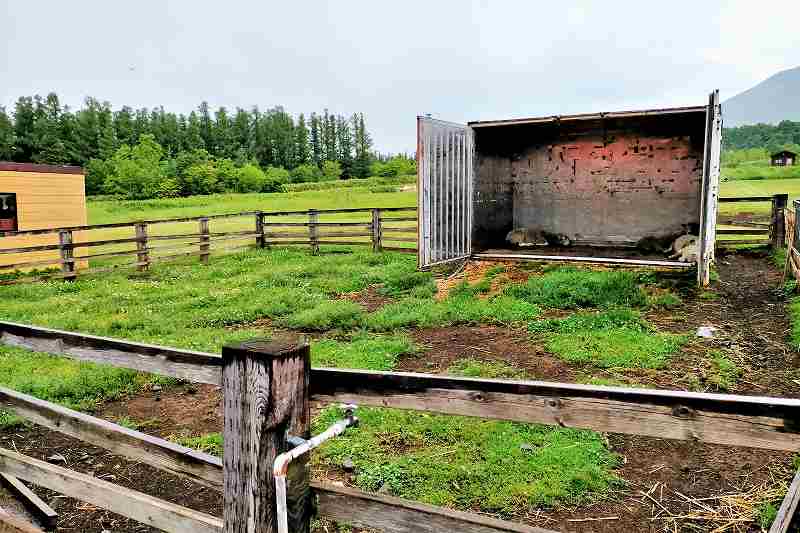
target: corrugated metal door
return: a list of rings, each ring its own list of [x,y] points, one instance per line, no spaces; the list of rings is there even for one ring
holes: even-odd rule
[[[472,202],[473,180],[474,139],[472,129],[465,125],[451,123],[426,117],[417,117],[418,225],[418,266],[422,268],[468,257],[471,253]]]
[[[716,226],[719,192],[720,163],[722,128],[722,119],[721,106],[719,100],[719,90],[710,93],[707,111],[706,138],[702,188],[701,216],[698,257],[698,285],[703,288],[709,285],[711,267],[714,257],[716,234]]]

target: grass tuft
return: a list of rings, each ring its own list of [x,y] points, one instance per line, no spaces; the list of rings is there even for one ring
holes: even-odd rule
[[[546,337],[546,348],[567,362],[592,364],[602,368],[662,368],[670,356],[689,340],[686,336],[653,332],[649,326],[635,310],[622,308],[602,312],[575,314],[563,319],[553,319],[534,322],[529,325],[529,330],[536,334],[555,333]]]
[[[322,339],[312,345],[312,362],[313,366],[372,370],[377,371],[389,371],[395,368],[399,355],[414,353],[417,349],[408,337],[401,335],[376,336],[362,333],[356,335],[348,342],[342,342],[331,339]]]
[[[223,438],[221,433],[211,433],[199,436],[187,436],[171,435],[166,438],[171,441],[182,446],[195,449],[213,455],[221,457],[223,452]]]
[[[706,375],[706,381],[715,387],[718,391],[729,391],[735,386],[738,379],[742,375],[742,370],[722,352],[711,352],[710,368]]]
[[[364,311],[357,303],[345,300],[325,300],[313,307],[295,313],[285,318],[280,322],[285,326],[296,329],[305,330],[324,331],[334,329],[352,329],[362,322]]]
[[[593,432],[534,425],[424,414],[402,410],[365,408],[359,410],[360,426],[323,445],[314,460],[329,465],[339,465],[346,456],[352,459],[356,468],[355,484],[367,491],[384,490],[393,495],[436,505],[500,513],[510,515],[526,511],[534,505],[570,505],[588,501],[597,496],[606,494],[622,483],[612,470],[618,465],[618,457],[609,450],[603,437]],[[338,408],[328,408],[314,423],[314,433],[321,431],[343,415]]]
[[[522,379],[527,376],[524,370],[507,363],[500,361],[483,361],[472,358],[456,360],[446,371],[450,374],[466,377],[497,379],[505,378],[510,379]]]
[[[643,290],[639,287],[637,275],[633,272],[617,271],[597,271],[580,269],[573,267],[561,267],[550,271],[541,276],[530,277],[526,284],[512,286],[505,290],[508,295],[542,306],[560,309],[574,309],[588,307],[596,307],[603,308],[620,306],[639,307],[646,305],[647,299]]]

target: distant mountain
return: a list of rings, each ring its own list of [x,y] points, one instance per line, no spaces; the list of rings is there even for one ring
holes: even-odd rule
[[[776,124],[782,120],[800,121],[800,67],[791,69],[780,72],[751,88],[723,102],[723,114],[725,127],[734,127],[744,125],[761,123]]]

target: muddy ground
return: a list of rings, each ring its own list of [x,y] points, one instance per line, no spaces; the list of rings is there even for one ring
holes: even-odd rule
[[[444,373],[454,361],[468,357],[480,360],[510,362],[534,379],[573,382],[592,377],[604,377],[651,387],[694,390],[714,390],[704,378],[709,368],[705,356],[710,349],[725,350],[745,371],[730,393],[800,397],[800,360],[788,342],[790,327],[780,273],[765,256],[740,254],[718,257],[719,281],[714,283],[713,296],[688,291],[681,295],[685,303],[676,309],[652,311],[646,317],[661,330],[685,333],[706,325],[718,328],[714,339],[692,339],[664,370],[617,373],[566,364],[533,340],[526,331],[498,326],[438,328],[410,332],[424,351],[401,359],[398,370]],[[710,531],[726,521],[668,519],[670,515],[734,513],[732,506],[716,497],[728,494],[742,495],[737,501],[745,505],[764,491],[792,478],[791,454],[768,451],[610,434],[609,445],[624,458],[618,473],[628,484],[604,501],[574,509],[544,510],[514,519],[553,530],[579,532],[644,531]],[[137,463],[130,463],[103,450],[35,426],[0,434],[0,446],[42,459],[63,456],[68,467],[210,514],[221,515],[221,499],[215,492]],[[141,430],[158,436],[195,435],[221,430],[220,393],[216,387],[185,385],[164,390],[153,390],[103,406],[98,415],[114,421],[124,416],[146,424]],[[37,487],[36,491],[60,512],[58,531],[115,532],[145,532],[153,529]],[[346,297],[373,309],[389,301],[370,291]],[[536,270],[512,268],[505,276],[519,282]],[[488,265],[468,267],[465,276],[477,282]],[[752,524],[738,531],[761,531]]]

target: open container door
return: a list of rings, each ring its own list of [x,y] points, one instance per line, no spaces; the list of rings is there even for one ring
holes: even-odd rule
[[[699,246],[697,261],[698,286],[703,287],[709,286],[711,266],[714,259],[719,188],[722,123],[721,107],[719,101],[719,90],[710,93],[707,112],[705,153],[703,171],[700,221]]]
[[[471,252],[472,204],[474,137],[472,129],[465,125],[451,123],[426,117],[417,117],[418,260],[419,269],[470,257]]]

